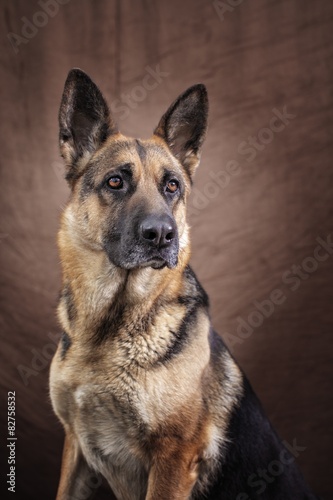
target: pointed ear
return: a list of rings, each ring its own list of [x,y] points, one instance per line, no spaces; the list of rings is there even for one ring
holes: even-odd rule
[[[178,97],[178,98],[169,108],[160,121],[154,133],[164,139],[168,145],[171,151],[184,167],[190,176],[192,177],[196,168],[199,165],[201,148],[204,140],[207,126],[208,108],[208,98],[206,89],[203,84],[198,84],[191,87]]]
[[[109,110],[104,98],[95,83],[80,69],[72,69],[68,75],[65,85],[59,112],[60,140],[60,148],[61,154],[66,163],[67,170],[66,175],[66,179],[71,183],[75,180],[89,160],[92,155],[105,141],[109,135],[119,132],[117,127],[111,118]]]

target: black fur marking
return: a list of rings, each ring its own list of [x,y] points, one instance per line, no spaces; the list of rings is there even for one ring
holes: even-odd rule
[[[59,137],[62,141],[66,142],[72,138],[72,135],[68,129],[61,127],[59,133]]]
[[[197,310],[201,307],[208,309],[208,298],[206,293],[197,280],[195,275],[189,266],[184,271],[185,278],[187,285],[186,294],[176,298],[177,302],[182,305],[186,305],[187,311],[178,332],[171,332],[173,339],[169,347],[157,363],[163,363],[168,361],[181,351],[187,340],[195,323]],[[94,342],[98,345],[100,344],[111,335],[115,336],[120,329],[126,326],[126,317],[131,314],[126,307],[126,299],[123,294],[126,288],[126,280],[123,289],[119,292],[100,322],[94,334]],[[128,335],[136,335],[146,331],[150,323],[163,305],[163,299],[156,302],[148,313],[142,317],[138,317],[135,321],[131,317],[131,324],[136,324],[131,330],[127,330]]]
[[[221,447],[220,464],[217,473],[204,497],[206,500],[233,500],[237,499],[244,500],[312,500],[316,499],[305,484],[302,476],[295,463],[295,459],[283,445],[273,429],[264,412],[247,379],[243,377],[244,393],[241,399],[232,411],[228,429],[228,444]],[[271,464],[275,464],[273,472],[277,470],[277,463],[281,464],[283,471],[279,474],[274,475],[269,472]],[[263,479],[260,471],[267,471],[269,481]],[[193,497],[199,500],[203,497],[199,495]]]
[[[184,276],[187,283],[188,292],[187,296],[179,297],[180,304],[190,300],[195,300],[196,304],[204,307],[208,309],[209,307],[209,300],[208,296],[206,292],[201,285],[194,272],[190,266],[185,267]]]
[[[94,334],[94,341],[96,345],[101,345],[111,334],[114,338],[122,328],[126,328],[126,334],[134,338],[144,333],[148,330],[150,323],[158,312],[158,309],[163,306],[163,300],[157,300],[147,314],[141,316],[139,315],[135,317],[131,316],[131,310],[126,305],[126,299],[124,296],[124,292],[126,285],[122,288],[102,319]]]
[[[100,448],[96,447],[92,447],[91,449],[91,453],[96,457],[98,461],[104,462],[107,460],[108,456],[104,454],[102,450]],[[95,435],[93,434],[89,437],[89,441],[92,442],[96,441],[95,440]]]
[[[135,141],[136,149],[138,153],[140,159],[143,165],[145,163],[146,159],[146,150],[142,143],[137,139]]]
[[[189,307],[181,323],[180,327],[177,332],[170,330],[172,337],[172,343],[168,347],[166,351],[163,356],[158,359],[157,364],[163,364],[167,363],[171,360],[185,348],[188,342],[189,336],[190,336],[196,321],[197,315],[197,310],[196,306]]]
[[[158,363],[167,363],[175,356],[181,352],[186,345],[196,323],[198,310],[203,307],[207,312],[208,306],[208,296],[198,281],[192,269],[188,266],[184,271],[185,279],[187,286],[186,295],[182,295],[177,298],[178,303],[186,306],[186,313],[177,332],[169,330],[173,338],[171,343],[166,351],[161,358],[159,358]]]
[[[76,307],[74,301],[73,294],[70,286],[67,282],[67,284],[65,284],[61,293],[61,299],[64,303],[66,307],[69,321],[72,322],[76,319],[77,313]]]
[[[65,332],[63,332],[61,338],[61,357],[62,361],[64,359],[66,354],[72,343],[71,339],[67,333]]]
[[[118,296],[114,301],[109,308],[107,312],[100,322],[94,334],[94,340],[96,345],[100,344],[107,339],[110,335],[115,336],[120,329],[124,324],[125,303],[121,301],[121,297]]]
[[[124,293],[126,289],[127,279],[125,279],[122,287],[114,298],[108,309],[95,331],[92,339],[96,345],[99,345],[105,341],[110,335],[114,336],[124,324],[125,304],[126,302],[124,297]]]

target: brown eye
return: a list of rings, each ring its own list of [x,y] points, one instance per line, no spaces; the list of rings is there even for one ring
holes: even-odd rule
[[[122,179],[118,176],[114,176],[110,178],[109,178],[108,182],[108,186],[113,189],[119,189],[123,187],[123,183]]]
[[[175,193],[178,190],[179,186],[179,182],[175,179],[170,179],[172,180],[168,181],[166,188],[167,191],[171,193]]]

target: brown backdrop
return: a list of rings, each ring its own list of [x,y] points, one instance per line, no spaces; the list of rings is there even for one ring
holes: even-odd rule
[[[209,131],[192,198],[190,212],[193,248],[192,265],[210,295],[213,323],[232,348],[233,353],[249,377],[282,438],[304,447],[297,459],[310,485],[328,500],[333,495],[331,426],[333,418],[331,390],[332,376],[332,294],[333,256],[323,249],[313,258],[318,236],[325,241],[333,231],[332,166],[332,30],[333,2],[326,0],[226,0],[220,3],[208,0],[131,1],[53,0],[46,1],[2,0],[2,29],[1,210],[0,249],[2,258],[1,391],[1,450],[5,451],[7,391],[16,390],[17,420],[17,497],[26,499],[54,499],[59,472],[63,430],[53,415],[48,396],[48,364],[59,328],[54,314],[61,277],[55,241],[59,215],[68,195],[58,154],[57,111],[66,74],[72,66],[80,67],[89,73],[108,97],[123,132],[147,138],[163,111],[179,93],[195,82],[207,84],[211,103]],[[280,304],[273,305],[269,295],[278,288],[272,298],[280,297]],[[9,467],[2,462],[2,479]],[[284,112],[284,122],[273,118]],[[257,311],[266,306],[266,317]]]

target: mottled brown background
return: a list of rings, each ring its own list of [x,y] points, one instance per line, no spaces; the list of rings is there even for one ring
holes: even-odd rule
[[[37,1],[2,0],[1,5],[2,48],[1,53],[1,205],[0,248],[2,261],[1,280],[1,447],[4,460],[7,390],[16,390],[17,408],[17,499],[54,499],[59,472],[63,430],[53,415],[48,396],[48,363],[40,361],[39,370],[24,383],[17,366],[32,367],[35,349],[39,352],[50,342],[47,334],[60,331],[54,315],[61,275],[55,242],[59,215],[69,193],[58,158],[57,111],[67,70],[76,65],[87,71],[100,86],[115,109],[123,133],[147,137],[169,103],[188,86],[199,81],[207,85],[211,103],[209,131],[196,181],[191,214],[193,250],[192,264],[211,298],[213,323],[221,334],[235,335],[240,315],[245,321],[255,308],[253,301],[266,299],[275,287],[282,290],[286,298],[250,337],[234,346],[233,353],[249,377],[282,438],[306,447],[297,460],[311,486],[326,499],[333,498],[332,446],[332,292],[333,260],[332,255],[293,291],[282,280],[282,274],[312,255],[318,235],[325,239],[333,231],[332,166],[332,32],[333,2],[326,0],[244,0],[223,15],[210,0],[70,1],[28,40],[14,49],[6,35],[11,32],[22,36],[23,17],[44,24]],[[268,125],[275,109],[284,109],[297,116],[250,160],[238,151],[239,145]],[[240,173],[216,191],[211,183],[211,172],[220,173],[231,159],[239,161]],[[134,87],[143,85],[148,66],[153,69],[158,65],[165,74],[156,88],[143,92]],[[142,97],[134,109],[119,110],[122,93]],[[8,467],[1,463],[1,483]],[[201,197],[205,191],[212,199]]]

